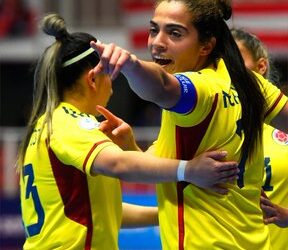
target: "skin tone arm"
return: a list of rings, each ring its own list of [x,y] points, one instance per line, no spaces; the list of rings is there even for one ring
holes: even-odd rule
[[[288,209],[277,205],[271,202],[262,189],[261,200],[261,209],[263,210],[264,214],[264,223],[267,224],[274,224],[278,226],[278,227],[287,228],[288,226]]]
[[[171,108],[176,104],[180,96],[180,88],[176,77],[168,73],[157,64],[140,60],[134,55],[123,49],[113,44],[103,44],[91,42],[91,46],[96,50],[100,57],[100,63],[92,70],[94,74],[97,74],[103,72],[110,75],[114,80],[121,71],[127,79],[132,90],[143,99],[154,103],[163,108]],[[288,101],[286,104],[276,117],[272,120],[271,125],[276,128],[288,134]]]
[[[159,224],[158,219],[158,207],[148,206],[143,206],[126,203],[122,203],[123,210],[122,215],[122,221],[121,228],[130,228],[141,227],[152,226],[156,226]]]
[[[110,111],[103,107],[98,105],[96,108],[98,112],[104,116],[107,120],[101,123],[100,128],[101,131],[103,132],[124,150],[136,150],[140,151],[138,146],[136,144],[132,129],[130,126],[121,119],[111,113]],[[209,153],[209,157],[213,157],[214,160],[221,159],[221,155],[219,159],[217,151],[214,151]],[[205,178],[204,175],[203,178]]]
[[[119,147],[110,146],[102,149],[94,160],[91,170],[92,175],[102,174],[108,176],[115,177],[127,181],[143,183],[174,182],[178,181],[177,178],[177,171],[180,160],[177,160],[161,158],[148,155],[142,152],[130,151],[122,151]],[[218,185],[222,183],[233,182],[237,179],[237,175],[239,171],[237,163],[233,161],[227,162],[220,162],[219,160],[224,159],[227,154],[225,151],[213,151],[204,153],[187,162],[184,176],[184,180],[195,185],[202,188],[206,188],[219,193],[226,194],[228,190],[227,187]]]
[[[127,79],[132,90],[143,99],[154,103],[163,108],[170,108],[176,104],[180,96],[181,90],[177,79],[172,75],[167,73],[162,67],[155,63],[138,60],[136,56],[131,54],[127,51],[113,44],[103,44],[91,42],[91,46],[96,50],[100,57],[100,61],[93,71],[95,75],[101,72],[111,75],[112,80],[116,78],[119,75],[120,71],[124,74]],[[133,82],[137,82],[137,84],[133,84]]]

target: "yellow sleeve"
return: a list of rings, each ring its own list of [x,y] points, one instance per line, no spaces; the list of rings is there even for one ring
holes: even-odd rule
[[[267,105],[265,113],[265,123],[270,124],[271,120],[278,114],[285,105],[287,103],[288,99],[281,91],[278,87],[273,84],[266,79],[261,76],[257,74],[256,75],[261,82],[262,85],[261,85],[264,96],[266,100]]]

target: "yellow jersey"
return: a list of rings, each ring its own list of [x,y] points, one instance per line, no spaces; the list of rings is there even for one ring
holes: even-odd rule
[[[193,250],[203,249],[207,250],[226,249],[253,249],[262,250],[270,249],[270,244],[268,228],[264,225],[262,211],[259,205],[263,174],[263,161],[264,157],[262,146],[256,149],[253,159],[248,162],[244,156],[241,160],[241,149],[244,138],[241,125],[242,108],[236,91],[231,82],[230,77],[223,60],[218,61],[217,68],[207,68],[197,72],[188,72],[175,75],[181,84],[192,84],[197,96],[196,103],[191,111],[184,114],[163,110],[160,132],[157,140],[153,145],[155,155],[162,157],[182,159],[190,159],[204,152],[212,150],[228,150],[227,160],[235,160],[239,162],[240,174],[236,184],[227,184],[230,192],[226,195],[220,195],[215,193],[184,182],[157,184],[157,192],[159,211],[160,233],[163,249],[180,250],[186,249]],[[280,90],[259,76],[268,105],[266,115],[266,122],[270,121],[281,109],[287,101],[286,97],[281,94]]]
[[[47,146],[47,129],[46,126],[39,141],[39,132],[43,123],[43,115],[39,120],[30,139],[20,177],[20,190],[22,217],[26,235],[24,249],[60,249],[66,250],[71,249],[100,249],[118,249],[118,234],[120,226],[122,213],[121,191],[119,180],[101,175],[91,176],[90,171],[93,160],[102,149],[109,146],[115,146],[98,128],[99,123],[93,116],[82,113],[73,106],[67,103],[61,103],[53,113],[52,126],[52,133],[49,146]]]
[[[288,135],[283,132],[276,129],[268,125],[264,126],[263,140],[264,152],[265,159],[264,160],[264,170],[263,189],[272,202],[288,209],[288,173],[287,169],[288,159]],[[287,242],[288,236],[288,228],[281,228],[273,224],[268,224],[270,235],[272,248],[276,250],[287,250],[288,248]]]

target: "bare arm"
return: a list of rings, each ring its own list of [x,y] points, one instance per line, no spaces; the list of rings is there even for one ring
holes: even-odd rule
[[[136,56],[125,50],[113,44],[103,44],[91,42],[91,46],[96,50],[100,57],[100,62],[94,69],[94,74],[98,74],[99,72],[103,72],[107,74],[110,74],[112,79],[115,79],[117,75],[121,72],[125,75],[132,90],[143,99],[154,103],[163,108],[170,108],[175,105],[180,97],[181,92],[181,88],[177,80],[173,75],[169,74],[156,63],[139,60]]]
[[[94,160],[91,170],[91,174],[95,175],[99,174],[119,178],[126,181],[130,181],[144,183],[174,182],[178,181],[177,176],[178,165],[180,161],[177,160],[155,157],[142,152],[130,151],[123,151],[117,147],[110,146],[102,149]],[[207,188],[220,193],[227,193],[227,187],[220,186],[220,184],[235,181],[239,172],[237,163],[233,161],[227,162],[221,162],[227,154],[227,152],[219,151],[213,151],[204,153],[187,162],[186,168],[184,174],[184,181],[191,183],[203,188]]]
[[[159,224],[158,221],[158,207],[156,206],[143,206],[126,203],[122,203],[123,210],[122,217],[122,223],[121,227],[124,228],[142,227],[151,226],[156,226]]]

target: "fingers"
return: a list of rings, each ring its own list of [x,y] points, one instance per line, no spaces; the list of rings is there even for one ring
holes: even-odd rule
[[[227,156],[228,152],[226,151],[213,151],[209,152],[206,152],[207,157],[209,157],[215,160],[219,160],[222,159]]]
[[[100,72],[111,75],[111,80],[114,80],[119,74],[122,68],[125,63],[130,57],[130,53],[127,51],[119,47],[112,43],[108,44],[102,44],[99,42],[95,43],[94,41],[90,42],[90,46],[97,52],[100,58],[100,62],[97,65],[93,70],[94,74],[100,73]]]
[[[261,202],[260,206],[263,212],[263,219],[265,224],[267,224],[274,223],[276,219],[276,215],[277,215],[276,209],[270,206],[268,206],[263,203],[262,204],[262,199]]]
[[[98,54],[100,58],[101,58],[102,55],[105,48],[104,45],[103,46],[100,42],[94,43],[96,42],[92,41],[91,40],[90,45]],[[96,65],[92,71],[94,75],[99,74],[99,73],[103,72],[104,66],[102,63],[101,59],[100,61],[97,65]]]
[[[118,121],[119,118],[109,111],[109,110],[102,106],[98,105],[96,107],[97,112],[98,112],[106,118],[107,120],[112,121]]]
[[[269,199],[264,190],[262,188],[261,191],[261,196],[267,198],[265,199]]]
[[[277,222],[277,218],[275,217],[271,217],[267,218],[264,218],[264,224],[268,225],[266,224],[272,224]]]
[[[110,56],[108,64],[108,68],[109,72],[107,73],[111,76],[111,80],[115,80],[115,79],[119,74],[121,70],[122,66],[123,66],[127,59],[126,54],[125,56],[124,50],[119,47],[115,46],[112,45],[113,52]]]
[[[90,45],[98,54],[100,58],[100,60],[99,62],[93,70],[95,75],[101,72],[107,74],[110,72],[109,65],[110,58],[113,53],[113,51],[115,47],[115,45],[113,44],[106,45],[99,42],[95,43],[96,42],[92,41],[91,40]]]
[[[233,183],[231,184],[236,183],[234,182],[238,179],[238,175],[236,174],[232,175],[219,178],[219,183]]]
[[[103,132],[106,133],[111,133],[111,134],[116,136],[117,135],[119,130],[121,131],[123,125],[123,121],[112,113],[107,109],[102,106],[98,105],[96,107],[97,112],[98,112],[106,118],[106,120],[100,123],[99,129]]]
[[[107,125],[107,120],[100,122],[98,129],[103,132],[105,133]]]
[[[102,72],[106,74],[111,74],[112,70],[113,72],[112,65],[110,62],[112,56],[115,48],[115,45],[113,44],[108,44],[110,45],[105,45],[104,49],[100,57],[100,62],[102,65]],[[97,45],[100,46],[102,45]],[[116,56],[115,54],[114,56]]]
[[[262,204],[266,205],[267,206],[273,207],[274,205],[269,199],[266,195],[266,198],[265,196],[261,196],[260,199]]]
[[[235,162],[224,162],[218,167],[217,171],[219,183],[234,183],[238,178],[238,174],[240,171],[238,167],[237,168],[238,164]]]
[[[119,127],[118,125],[112,132],[113,135],[116,136],[119,134],[120,136],[122,133],[125,134],[127,130],[127,127],[125,123],[121,123]]]
[[[97,105],[96,108],[97,112],[98,112],[106,118],[106,120],[100,123],[99,129],[103,132],[106,133],[110,133],[114,136],[121,135],[127,135],[131,134],[131,130],[130,126],[121,119],[116,116],[103,106]]]
[[[104,50],[105,46],[103,44],[102,45],[100,41],[94,42],[96,41],[91,41],[90,44],[91,47],[97,52],[99,56],[101,56]]]
[[[222,172],[226,175],[230,173],[232,174],[236,173],[237,175],[240,171],[238,167],[238,163],[233,161],[229,161],[231,162],[219,162],[217,169],[217,171],[221,173]]]
[[[268,206],[262,203],[260,204],[261,208],[265,214],[265,216],[266,218],[271,217],[277,214],[277,212],[275,208],[268,205]]]
[[[112,69],[111,72],[111,79],[114,80],[119,74],[121,70],[125,63],[129,60],[130,56],[130,54],[129,52],[125,50],[121,50],[121,53],[119,53],[116,55],[120,57],[117,58],[117,63],[115,62],[116,58],[111,58],[114,60],[111,62],[114,67],[113,71]]]
[[[231,161],[227,162],[217,162],[217,170],[215,171],[219,172],[219,179],[223,180],[220,182],[224,182],[227,181],[231,182],[236,181],[234,180],[238,178],[237,176],[240,171],[238,168],[238,163],[234,161]],[[217,161],[222,159],[227,156],[227,151],[212,151],[206,153],[208,157],[209,157]]]

